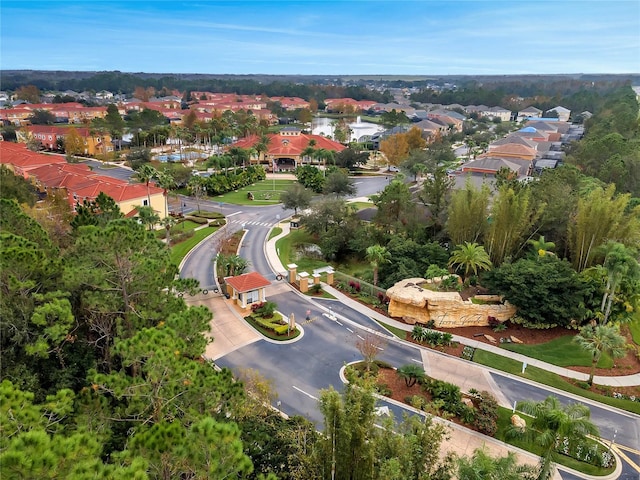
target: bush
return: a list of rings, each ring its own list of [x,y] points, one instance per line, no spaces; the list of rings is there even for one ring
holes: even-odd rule
[[[209,219],[223,219],[225,218],[224,214],[223,214],[219,212],[199,211],[195,211],[197,212],[193,212],[189,215],[196,217],[199,217]]]
[[[443,381],[435,379],[430,379],[424,382],[423,387],[427,392],[429,392],[434,400],[442,400],[444,403],[443,409],[450,413],[457,414],[462,399],[462,395],[459,386]]]
[[[473,425],[476,420],[476,413],[474,408],[466,405],[463,403],[457,404],[456,414],[460,420],[464,423],[469,425]]]
[[[256,314],[261,316],[264,318],[272,318],[278,305],[274,302],[268,302],[263,302],[255,305],[255,310],[253,305],[252,310]]]
[[[203,225],[208,224],[208,220],[205,218],[197,217],[189,215],[191,216],[185,216],[185,220],[191,221],[200,225]]]
[[[392,395],[392,391],[387,384],[378,384],[374,387],[379,395],[386,396],[388,397]]]
[[[498,406],[496,399],[487,391],[483,391],[476,395],[477,412],[476,413],[474,424],[478,431],[486,435],[494,436],[497,430]]]
[[[462,358],[466,360],[472,361],[475,352],[475,348],[469,346],[465,346],[461,354],[461,358]]]
[[[413,395],[411,396],[405,397],[405,403],[415,408],[422,410],[424,409],[426,402],[425,398],[421,396],[417,395]]]
[[[314,284],[309,288],[309,292],[310,292],[313,294],[318,294],[322,292],[322,285],[320,284]]]

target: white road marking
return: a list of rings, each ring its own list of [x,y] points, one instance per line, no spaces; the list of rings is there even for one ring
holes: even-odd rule
[[[318,398],[306,392],[295,386],[292,386],[294,389],[307,396],[317,401],[318,399]]]
[[[411,358],[411,360],[417,363],[421,364],[424,363],[420,360],[415,359]]]
[[[377,349],[381,351],[384,351],[384,349],[378,346],[376,346]]]
[[[364,341],[364,338],[360,335],[359,334],[357,335],[358,337],[359,338]]]
[[[335,321],[339,326],[343,326],[343,324],[336,319]]]
[[[346,329],[351,333],[354,333],[352,329],[351,331],[351,329],[347,327]]]
[[[229,217],[243,213],[241,212],[243,211],[239,211],[228,215],[226,216]]]

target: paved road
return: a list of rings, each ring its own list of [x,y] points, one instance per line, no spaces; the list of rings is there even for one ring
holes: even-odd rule
[[[121,180],[130,181],[131,177],[136,173],[132,170],[127,168],[119,167],[114,167],[104,168],[104,164],[102,162],[93,160],[84,160],[81,162],[91,167],[93,171],[101,175],[116,178]]]
[[[269,297],[285,315],[294,313],[298,322],[302,323],[305,333],[301,341],[288,345],[275,344],[263,340],[241,348],[217,360],[218,364],[232,368],[255,368],[268,378],[272,379],[284,412],[303,415],[313,421],[320,427],[322,419],[317,407],[319,391],[330,386],[340,389],[342,385],[338,373],[343,364],[362,358],[355,345],[359,338],[369,329],[380,331],[380,327],[361,311],[355,311],[334,301],[304,299],[293,291]],[[240,253],[251,262],[251,269],[271,278],[275,276],[265,258],[264,243],[269,227],[287,214],[280,206],[256,207],[220,206],[215,201],[210,206],[216,207],[228,216],[230,225],[244,226],[248,231]],[[636,448],[640,445],[640,417],[611,410],[585,401],[591,407],[593,420],[601,429],[603,438],[609,438],[617,430],[616,443]],[[495,373],[491,374],[510,401],[525,399],[543,399],[550,395],[556,395],[568,402],[569,398],[540,386],[529,384],[517,379]],[[199,279],[202,285],[213,285],[211,262],[216,253],[206,241],[186,261],[181,275]],[[378,358],[397,366],[419,361],[421,357],[417,348],[390,340]],[[372,189],[385,184],[385,179],[376,178],[359,184],[357,196],[371,195]],[[622,478],[639,473],[625,464]],[[330,305],[337,318],[333,320],[322,314]],[[313,321],[307,323],[303,320],[307,309],[311,309]],[[637,455],[627,451],[632,461],[638,460]],[[195,208],[194,202],[186,200],[187,208]],[[577,478],[563,472],[564,479]]]

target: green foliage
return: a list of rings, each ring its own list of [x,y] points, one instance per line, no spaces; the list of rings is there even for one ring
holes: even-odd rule
[[[302,186],[316,193],[320,193],[323,191],[325,183],[325,178],[323,172],[316,167],[309,165],[304,165],[296,167],[295,174],[298,181]]]
[[[548,324],[552,323],[567,327],[574,321],[580,323],[586,315],[585,300],[589,290],[588,285],[572,268],[568,262],[549,256],[534,258],[523,258],[513,263],[504,263],[499,267],[484,274],[481,282],[494,293],[501,295],[512,304],[517,307],[519,316],[533,323],[540,324]]]
[[[498,408],[498,404],[495,398],[488,391],[481,391],[475,398],[477,406],[477,410],[475,415],[474,426],[482,433],[490,436],[494,436],[497,430]]]
[[[32,185],[23,177],[19,175],[16,175],[4,165],[0,165],[0,198],[5,199],[12,199],[21,204],[25,203],[32,207],[35,204],[36,198],[35,192]]]
[[[599,325],[595,326],[587,325],[581,329],[579,334],[574,339],[580,347],[587,351],[592,357],[592,364],[588,383],[592,384],[596,366],[603,353],[607,353],[614,358],[620,358],[626,355],[626,338],[620,334],[619,328],[613,325]]]
[[[483,237],[488,228],[488,220],[489,202],[490,190],[484,183],[480,190],[476,189],[468,180],[464,190],[457,190],[452,193],[448,209],[448,218],[445,227],[454,245],[459,245],[465,242],[477,242]]]
[[[397,371],[398,376],[404,379],[408,388],[414,385],[418,382],[423,380],[426,375],[422,367],[418,365],[412,364],[407,364],[409,365],[404,365],[398,368]]]
[[[297,215],[298,209],[304,209],[308,208],[311,202],[312,192],[299,183],[295,183],[287,188],[280,196],[280,200],[283,205],[283,209],[294,209],[294,215]]]
[[[571,444],[584,443],[586,435],[598,436],[598,429],[590,420],[590,413],[589,408],[582,404],[575,403],[565,406],[561,405],[557,398],[551,396],[541,402],[527,401],[518,403],[517,409],[533,417],[523,432],[513,427],[507,432],[508,438],[521,437],[541,447],[540,478],[548,478],[558,457],[558,441],[562,446],[566,440],[567,445]]]
[[[500,265],[505,259],[513,257],[522,247],[526,236],[531,232],[541,213],[544,208],[544,203],[534,206],[530,199],[530,192],[527,188],[516,191],[504,185],[500,190],[491,207],[490,220],[485,243],[492,262],[496,265]]]
[[[474,275],[478,275],[478,271],[483,270],[488,270],[493,266],[489,257],[483,246],[473,243],[465,242],[465,243],[456,247],[453,251],[449,260],[449,266],[457,266],[456,270],[464,269],[464,278],[467,279],[472,270]]]
[[[202,180],[204,189],[207,195],[212,196],[218,196],[250,185],[266,178],[266,173],[262,166],[251,165],[243,169],[237,169],[230,172],[226,170],[225,174],[212,175]]]

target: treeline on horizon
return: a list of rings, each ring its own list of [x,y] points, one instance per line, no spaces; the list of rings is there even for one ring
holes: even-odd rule
[[[13,90],[26,85],[36,85],[40,90],[108,91],[127,94],[133,92],[136,87],[152,87],[160,94],[168,94],[175,89],[181,92],[202,91],[243,94],[263,94],[269,96],[297,96],[307,100],[314,99],[321,103],[327,98],[349,97],[358,100],[371,100],[383,103],[392,102],[392,95],[387,91],[371,90],[367,85],[379,85],[387,88],[420,88],[410,96],[413,102],[425,103],[500,106],[514,110],[533,104],[542,110],[561,105],[575,112],[589,111],[596,114],[604,103],[604,98],[620,87],[640,82],[640,75],[513,75],[491,76],[435,76],[431,78],[423,76],[363,76],[255,75],[161,74],[110,72],[80,72],[17,70],[0,72],[0,83],[5,90]]]

